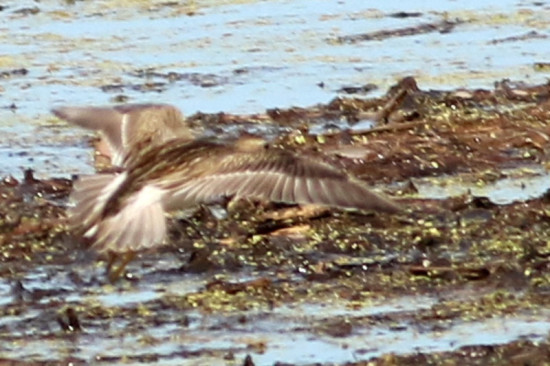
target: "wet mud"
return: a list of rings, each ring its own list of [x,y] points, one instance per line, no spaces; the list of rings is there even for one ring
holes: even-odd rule
[[[72,179],[36,179],[30,170],[20,180],[7,175],[0,185],[0,363],[13,366],[22,360],[34,365],[73,364],[308,365],[404,365],[432,364],[459,365],[542,365],[550,362],[550,218],[547,171],[550,155],[550,84],[531,85],[503,80],[490,89],[423,90],[412,77],[406,77],[378,98],[341,97],[309,108],[280,108],[250,115],[196,113],[187,120],[205,135],[234,136],[243,133],[261,134],[274,144],[305,154],[314,154],[342,167],[403,204],[406,212],[396,215],[344,211],[310,206],[296,206],[239,200],[222,207],[199,207],[190,219],[176,213],[170,217],[170,241],[157,251],[139,254],[119,281],[111,285],[105,275],[105,263],[68,231],[65,219]]]

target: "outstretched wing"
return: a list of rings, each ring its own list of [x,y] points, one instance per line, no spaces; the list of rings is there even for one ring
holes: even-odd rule
[[[124,113],[115,108],[107,107],[86,107],[65,106],[52,109],[52,113],[59,118],[71,123],[90,130],[102,131],[114,153],[122,151],[122,135],[121,126]]]
[[[113,164],[119,166],[124,166],[124,159],[131,149],[140,149],[152,144],[161,144],[170,139],[178,137],[190,140],[192,136],[180,110],[175,106],[164,104],[130,104],[111,107],[75,107],[65,106],[52,109],[54,115],[69,122],[88,129],[99,131],[107,141],[110,149],[109,155]]]
[[[100,174],[81,177],[74,183],[70,198],[71,206],[68,211],[70,223],[73,230],[77,231],[83,234],[99,221],[103,219],[105,208],[126,178],[126,173],[120,174]]]
[[[166,234],[166,224],[163,207],[161,202],[164,192],[156,187],[149,184],[130,197],[121,210],[100,221],[83,236],[91,238],[93,242],[92,247],[99,252],[110,252],[119,253],[134,252],[158,246],[164,241]]]
[[[166,181],[165,189],[169,190],[173,198],[167,207],[176,208],[186,202],[185,207],[191,203],[207,202],[223,196],[234,197],[249,197],[289,203],[315,204],[375,211],[396,212],[400,211],[399,205],[387,198],[373,192],[361,181],[348,175],[346,172],[316,160],[306,158],[280,149],[270,149],[254,152],[234,152],[208,162],[212,166],[204,174],[193,179],[172,177]]]
[[[69,217],[72,228],[78,234],[90,240],[91,246],[99,252],[107,252],[122,253],[141,250],[156,246],[162,243],[166,235],[166,226],[162,199],[165,192],[152,185],[147,185],[126,197],[120,195],[120,190],[127,178],[127,173],[117,174],[104,174],[82,177],[75,184],[70,198],[74,205],[69,211]],[[109,206],[120,199],[124,200],[113,209]]]

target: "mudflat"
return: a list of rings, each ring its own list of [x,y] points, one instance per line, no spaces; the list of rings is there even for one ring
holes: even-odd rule
[[[171,217],[169,243],[157,251],[141,254],[117,283],[109,284],[104,273],[104,263],[66,230],[65,218],[71,179],[36,179],[29,169],[21,180],[6,176],[0,185],[1,331],[2,363],[14,364],[23,359],[37,365],[66,363],[153,364],[333,364],[344,365],[445,364],[539,365],[549,361],[550,228],[547,173],[550,108],[550,86],[502,81],[491,90],[422,91],[413,78],[405,78],[379,98],[342,97],[310,108],[271,109],[254,115],[198,114],[189,117],[189,123],[210,130],[286,129],[291,132],[272,135],[271,143],[296,151],[321,155],[402,203],[406,212],[397,215],[355,212],[244,201],[234,202],[228,208],[200,209],[188,220]]]

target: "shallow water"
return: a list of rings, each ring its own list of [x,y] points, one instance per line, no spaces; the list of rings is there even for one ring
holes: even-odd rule
[[[84,142],[67,147],[63,140],[69,138],[82,141],[85,132],[65,129],[59,143],[47,144],[52,137],[46,126],[53,121],[48,109],[57,104],[110,104],[115,96],[123,94],[131,102],[165,102],[180,106],[188,115],[197,112],[253,113],[276,107],[305,106],[326,102],[337,96],[341,87],[375,83],[379,89],[370,95],[381,94],[400,77],[414,75],[422,88],[490,87],[494,81],[506,78],[536,82],[546,81],[548,74],[534,71],[534,62],[546,60],[548,5],[529,2],[507,1],[473,2],[435,1],[405,7],[401,2],[388,1],[374,5],[357,0],[319,3],[311,0],[226,2],[214,1],[198,1],[170,6],[160,2],[120,1],[68,3],[50,0],[37,3],[31,1],[7,2],[0,14],[2,53],[0,57],[0,70],[27,69],[27,74],[3,79],[0,106],[0,146],[27,154],[22,156],[1,151],[0,175],[19,174],[22,166],[34,168],[39,176],[64,175],[89,171],[90,158]],[[463,21],[449,33],[433,33],[388,38],[382,41],[335,42],[341,37],[441,21],[443,19]],[[147,69],[165,75],[171,72],[182,73],[183,77],[174,81],[158,76],[142,77],[139,70]],[[389,16],[396,12],[420,12],[419,16],[400,18]],[[514,42],[505,38],[524,35],[535,31],[537,36]],[[141,88],[146,83],[161,82],[158,91]],[[22,10],[37,7],[37,14],[21,14]],[[104,92],[100,87],[122,85]],[[56,163],[49,162],[54,156],[61,157]],[[13,111],[5,108],[12,105],[17,108]]]
[[[262,307],[245,311],[205,313],[189,310],[179,313],[166,309],[158,318],[156,326],[141,330],[135,326],[139,319],[116,316],[124,309],[131,311],[162,311],[159,304],[163,297],[194,292],[208,278],[201,275],[186,275],[177,279],[173,276],[168,287],[161,283],[147,282],[122,290],[107,285],[98,288],[76,286],[67,281],[66,267],[40,269],[23,280],[26,294],[53,291],[29,308],[22,306],[22,312],[16,316],[3,316],[0,320],[0,333],[21,337],[21,343],[1,345],[2,357],[42,360],[55,360],[70,356],[82,360],[126,364],[126,361],[106,361],[112,358],[131,356],[134,364],[147,364],[147,356],[165,364],[228,364],[219,357],[230,354],[240,361],[249,353],[257,365],[271,365],[277,362],[290,362],[297,364],[358,362],[389,353],[434,352],[454,350],[467,345],[487,345],[505,343],[521,338],[536,341],[544,340],[550,332],[549,311],[545,310],[521,313],[508,317],[498,316],[472,321],[456,319],[432,324],[415,320],[414,314],[420,311],[431,311],[439,305],[456,297],[456,293],[412,296],[400,296],[357,303],[328,298],[322,303],[301,302],[276,305],[270,309]],[[107,322],[101,319],[83,323],[83,332],[71,335],[58,331],[56,310],[61,297],[66,305],[91,307],[100,302],[102,307],[115,316]],[[9,284],[0,279],[0,297],[4,306],[29,299],[17,299],[10,295]],[[465,291],[460,298],[471,300],[483,295],[483,291]],[[332,331],[346,323],[352,324],[350,331],[341,335]],[[48,334],[52,335],[48,341],[43,338]],[[254,279],[253,274],[245,280]]]
[[[453,177],[446,176],[415,179],[414,182],[415,186],[418,191],[418,197],[430,199],[445,199],[466,194],[470,194],[475,197],[485,197],[495,204],[502,205],[538,198],[545,194],[550,188],[550,176],[546,169],[537,166],[530,168],[526,167],[510,170],[502,170],[502,177],[492,182],[472,181],[461,176]]]

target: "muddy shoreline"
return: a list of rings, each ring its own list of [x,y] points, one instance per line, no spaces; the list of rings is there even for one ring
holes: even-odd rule
[[[329,103],[306,108],[273,109],[253,115],[198,114],[188,117],[191,124],[209,134],[235,134],[258,131],[277,145],[297,151],[320,154],[403,203],[407,211],[401,215],[370,214],[252,202],[234,204],[223,219],[215,218],[209,210],[199,209],[192,218],[195,229],[173,216],[169,244],[157,251],[140,255],[119,283],[109,284],[104,275],[104,263],[68,233],[65,223],[67,199],[72,183],[70,179],[36,179],[29,170],[21,180],[6,176],[0,185],[0,288],[4,296],[0,303],[0,364],[15,365],[24,360],[31,364],[121,364],[350,365],[481,364],[539,365],[549,362],[550,224],[547,193],[533,193],[529,199],[517,198],[511,190],[509,203],[500,204],[490,197],[469,192],[433,199],[430,188],[457,184],[488,188],[507,177],[519,185],[518,192],[531,189],[522,179],[546,175],[549,161],[550,86],[498,81],[493,89],[421,90],[413,78],[405,78],[379,98],[337,97]],[[379,119],[373,118],[399,93],[401,99]]]

